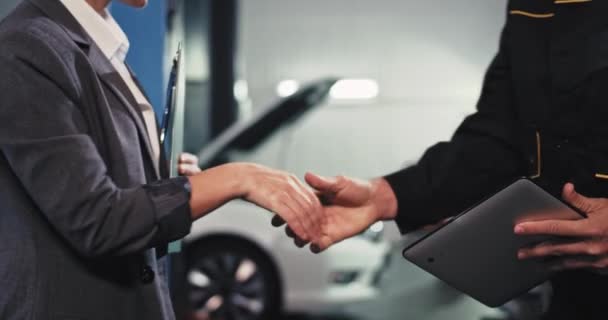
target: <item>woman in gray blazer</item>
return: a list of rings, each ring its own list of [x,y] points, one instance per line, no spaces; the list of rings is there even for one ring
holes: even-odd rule
[[[316,242],[323,210],[316,196],[292,175],[253,164],[231,163],[184,177],[169,179],[162,151],[154,147],[159,137],[151,133],[150,119],[142,108],[142,99],[125,70],[113,60],[115,53],[106,44],[97,42],[99,30],[85,28],[68,8],[83,0],[24,0],[0,25],[0,319],[174,319],[166,281],[165,253],[169,242],[183,237],[189,232],[191,223],[226,202],[236,198],[242,198],[279,214],[302,240]],[[111,0],[87,0],[88,5],[107,20],[105,8]],[[123,0],[129,5],[140,7],[146,5],[146,0]]]

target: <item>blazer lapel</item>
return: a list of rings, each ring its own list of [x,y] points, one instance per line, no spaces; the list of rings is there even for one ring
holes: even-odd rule
[[[150,138],[142,114],[136,101],[129,89],[109,60],[105,57],[101,51],[90,38],[77,21],[59,0],[26,0],[36,6],[61,26],[77,45],[81,47],[84,52],[88,54],[89,60],[102,82],[118,99],[126,110],[127,110],[136,126],[145,150],[142,150],[144,156],[155,170],[154,176],[158,179],[160,174],[159,169],[159,164],[155,161],[155,157],[151,147]]]
[[[131,92],[119,73],[115,69],[110,62],[96,45],[92,45],[89,54],[89,58],[102,83],[116,96],[123,106],[128,112],[136,125],[141,141],[143,141],[146,157],[151,164],[155,171],[156,178],[159,179],[159,168],[158,163],[156,163],[147,128],[143,119],[143,116],[135,99]]]
[[[129,72],[129,73],[134,81],[135,84],[139,89],[147,100],[151,103],[150,97],[148,95],[146,91],[137,77],[135,73],[130,66],[131,65],[125,64],[126,67]]]
[[[162,179],[170,177],[169,176],[170,169],[168,167],[169,163],[167,157],[167,151],[164,145],[160,144],[160,153],[159,157],[160,159],[159,170],[160,176]],[[151,101],[145,90],[143,86],[137,77],[135,73],[127,63],[126,65],[128,70],[136,85],[144,95],[148,101]],[[162,132],[157,120],[156,120],[157,132],[158,133]],[[157,138],[160,141],[160,134]]]

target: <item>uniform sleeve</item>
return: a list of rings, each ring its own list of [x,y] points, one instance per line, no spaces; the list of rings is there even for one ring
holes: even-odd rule
[[[76,101],[77,89],[65,84],[74,82],[68,68],[64,67],[61,59],[53,50],[25,37],[19,41],[30,41],[30,48],[39,53],[40,61],[29,61],[2,51],[0,55],[0,93],[0,156],[5,158],[25,194],[30,198],[34,205],[33,212],[41,212],[52,227],[80,254],[87,257],[111,255],[124,255],[137,252],[166,243],[184,236],[189,232],[191,224],[189,201],[188,182],[184,177],[126,189],[117,187],[108,175],[106,166],[88,132],[87,123],[81,109]]]
[[[467,117],[459,127],[449,142],[438,143],[427,150],[417,164],[385,177],[393,189],[398,200],[398,215],[396,220],[402,232],[414,229],[424,225],[435,223],[443,218],[456,215],[507,183],[524,174],[526,167],[518,150],[519,140],[517,133],[516,116],[513,104],[508,48],[505,43],[508,31],[506,27],[502,34],[500,48],[486,73],[483,86],[476,113]]]

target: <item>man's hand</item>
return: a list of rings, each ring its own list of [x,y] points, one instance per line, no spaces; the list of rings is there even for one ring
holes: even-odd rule
[[[314,242],[311,246],[311,250],[316,253],[323,251],[332,245],[345,239],[356,235],[362,232],[376,221],[394,218],[397,210],[397,201],[392,189],[384,179],[377,179],[370,181],[365,181],[339,176],[341,177],[328,178],[309,173],[305,177],[307,183],[316,190],[323,205],[323,219],[321,219],[321,241]],[[275,219],[275,225],[281,225],[280,219]],[[292,233],[288,230],[288,236]]]
[[[183,153],[179,156],[178,163],[178,173],[183,176],[192,176],[202,171],[198,165],[198,157],[192,154],[188,153]]]
[[[551,220],[521,223],[515,227],[515,233],[522,235],[549,235],[571,237],[572,241],[556,244],[546,243],[530,248],[521,249],[518,254],[520,259],[524,259],[540,257],[561,257],[560,261],[555,265],[555,269],[572,269],[587,268],[603,270],[608,269],[608,198],[588,198],[577,193],[571,183],[564,185],[563,198],[568,202],[588,215],[588,219],[574,220]]]

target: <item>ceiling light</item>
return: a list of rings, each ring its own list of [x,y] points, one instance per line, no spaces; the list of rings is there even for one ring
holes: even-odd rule
[[[343,100],[364,100],[373,99],[377,97],[379,93],[379,87],[377,81],[372,79],[342,79],[335,83],[330,90],[330,96],[332,99]]]
[[[280,82],[279,82],[276,89],[276,92],[279,97],[284,98],[288,97],[294,94],[298,91],[300,86],[298,81],[294,80],[284,80]]]

